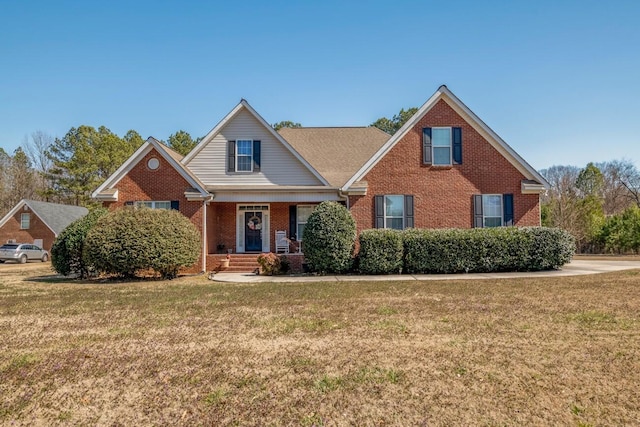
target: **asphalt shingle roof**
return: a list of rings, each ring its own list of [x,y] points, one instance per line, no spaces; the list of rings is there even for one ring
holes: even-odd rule
[[[67,205],[45,202],[29,200],[25,200],[25,202],[38,217],[50,227],[53,232],[57,235],[63,231],[69,224],[78,219],[83,217],[88,213],[88,209],[84,207]]]
[[[283,128],[278,131],[282,137],[324,177],[332,186],[341,187],[379,150],[391,136],[375,127],[303,127],[301,128]]]

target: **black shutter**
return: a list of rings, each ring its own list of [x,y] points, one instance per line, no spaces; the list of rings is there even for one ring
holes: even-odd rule
[[[254,140],[253,143],[253,172],[260,172],[261,156],[261,141],[259,140]]]
[[[235,172],[235,161],[236,145],[236,141],[228,141],[228,145],[227,149],[228,153],[228,157],[227,172]]]
[[[385,228],[384,219],[384,196],[375,196],[375,221],[374,228]]]
[[[431,137],[432,135],[431,128],[423,128],[423,164],[430,165],[432,164],[432,149]]]
[[[459,127],[452,128],[453,136],[453,164],[462,164],[462,129]]]
[[[483,228],[483,214],[482,199],[482,195],[473,195],[474,215],[474,219],[473,226],[476,228]]]
[[[404,211],[405,215],[404,228],[414,228],[414,199],[412,195],[404,195]]]
[[[289,208],[289,238],[292,240],[296,240],[298,236],[296,235],[297,233],[297,206],[295,205],[290,205]],[[299,235],[300,239],[303,237]]]
[[[179,210],[179,201],[171,201],[170,204],[172,210]]]
[[[513,198],[513,194],[503,194],[503,218],[505,226],[514,226],[514,211]]]

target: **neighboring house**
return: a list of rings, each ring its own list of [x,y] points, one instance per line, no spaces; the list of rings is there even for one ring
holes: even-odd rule
[[[549,184],[537,172],[443,85],[393,137],[373,127],[307,128],[284,128],[277,132],[243,99],[185,158],[151,137],[92,195],[110,209],[131,205],[178,209],[198,227],[203,237],[203,254],[225,251],[247,253],[275,251],[275,230],[284,230],[291,240],[300,240],[307,218],[317,204],[326,200],[342,202],[349,208],[357,222],[358,232],[370,228],[463,228],[511,225],[541,225],[539,196]],[[203,257],[198,267],[207,270],[207,257]]]
[[[0,245],[11,241],[19,243],[32,243],[50,251],[56,237],[72,222],[88,214],[87,208],[53,203],[29,200],[23,199],[6,215],[0,221]]]

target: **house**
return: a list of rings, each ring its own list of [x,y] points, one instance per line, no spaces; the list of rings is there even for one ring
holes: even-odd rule
[[[88,213],[88,209],[83,207],[23,199],[15,206],[0,221],[0,243],[4,244],[8,242],[31,243],[50,251],[56,237],[72,222],[83,217]]]
[[[293,241],[300,240],[307,218],[317,204],[327,200],[342,202],[353,214],[359,231],[370,228],[408,228],[480,227],[540,225],[540,195],[548,186],[544,178],[468,108],[445,86],[441,86],[393,137],[373,127],[285,128],[276,132],[244,99],[215,126],[188,155],[183,157],[151,137],[110,177],[92,195],[110,209],[131,205],[177,209],[191,220],[203,234],[203,256],[195,269],[205,270],[216,252],[251,253],[276,251],[275,231],[283,231]]]

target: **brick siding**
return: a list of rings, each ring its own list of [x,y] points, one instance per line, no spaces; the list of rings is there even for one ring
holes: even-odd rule
[[[364,229],[375,228],[374,195],[402,194],[414,196],[414,219],[416,228],[471,228],[473,224],[473,206],[472,195],[477,194],[503,194],[512,193],[514,197],[514,223],[519,226],[540,225],[539,198],[537,194],[521,195],[521,181],[526,178],[471,126],[444,101],[440,100],[367,174],[363,180],[368,182],[367,196],[350,196],[350,209],[357,223],[359,233]],[[462,164],[449,167],[427,166],[422,163],[422,128],[437,127],[462,127]]]
[[[27,210],[21,209],[0,228],[0,244],[3,244],[12,239],[19,243],[33,243],[35,239],[43,239],[43,249],[50,251],[56,236],[43,221],[27,206]],[[30,213],[30,224],[29,229],[21,230],[21,213]]]

